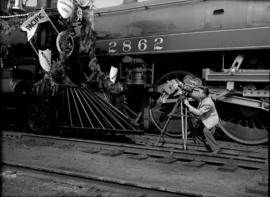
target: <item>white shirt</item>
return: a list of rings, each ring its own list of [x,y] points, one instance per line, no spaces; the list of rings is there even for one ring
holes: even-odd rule
[[[207,127],[209,129],[213,128],[215,126],[219,123],[219,117],[217,112],[216,109],[215,105],[212,99],[208,96],[209,97],[204,98],[199,104],[197,109],[191,106],[189,106],[189,110],[196,115],[198,115],[202,121],[206,128]]]

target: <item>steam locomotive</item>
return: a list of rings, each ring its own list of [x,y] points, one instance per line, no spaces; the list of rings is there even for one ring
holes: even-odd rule
[[[141,2],[125,3],[118,6],[95,10],[95,29],[97,33],[96,53],[104,70],[110,66],[119,67],[121,79],[130,86],[143,87],[140,94],[151,94],[154,88],[166,83],[170,80],[175,79],[183,80],[186,75],[199,77],[205,85],[209,87],[213,97],[216,98],[217,107],[221,118],[220,127],[229,137],[239,142],[247,144],[259,144],[267,141],[269,124],[266,118],[269,108],[269,60],[268,56],[270,44],[270,9],[270,2],[266,1],[238,0],[221,1],[211,0],[171,0],[166,1],[154,0]],[[161,105],[157,102],[158,98],[150,96],[142,102],[143,107],[137,107],[137,111],[143,109],[144,115],[144,124],[147,128],[150,124],[149,119],[161,128],[164,124],[165,118],[171,110],[172,104],[168,102]],[[179,117],[168,124],[168,130],[179,130]],[[125,62],[126,56],[132,57],[131,61]]]
[[[117,78],[125,87],[125,101],[130,109],[138,115],[144,128],[150,130],[154,127],[162,129],[177,99],[172,96],[160,102],[162,96],[160,89],[175,80],[195,85],[205,85],[209,87],[212,96],[216,101],[217,108],[221,119],[220,127],[227,136],[236,141],[246,144],[259,144],[267,142],[269,125],[267,118],[269,110],[269,76],[270,72],[268,55],[270,47],[270,2],[263,0],[178,0],[152,0],[140,2],[134,1],[124,1],[121,5],[99,9],[95,9],[95,30],[96,34],[95,53],[102,70],[109,72],[113,68],[118,70]],[[178,133],[180,128],[178,116],[172,118],[167,126],[167,131],[171,133]],[[54,9],[56,4],[49,1],[41,6]]]

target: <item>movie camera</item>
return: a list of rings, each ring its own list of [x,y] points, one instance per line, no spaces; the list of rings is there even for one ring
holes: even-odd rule
[[[191,79],[192,78],[188,76],[183,79],[183,82],[178,79],[175,79],[169,80],[165,83],[161,85],[157,88],[158,92],[162,94],[161,95],[159,99],[159,102],[164,103],[168,102],[169,99],[173,99],[177,98],[180,99],[184,99],[190,97],[194,89],[202,87],[202,83],[200,79],[194,77]]]

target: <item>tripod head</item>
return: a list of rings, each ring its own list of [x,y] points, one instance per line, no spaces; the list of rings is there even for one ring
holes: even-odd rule
[[[179,81],[178,84],[179,92],[178,90],[180,97],[185,98],[190,97],[190,96],[192,92],[195,87],[191,85],[187,84],[185,84]]]

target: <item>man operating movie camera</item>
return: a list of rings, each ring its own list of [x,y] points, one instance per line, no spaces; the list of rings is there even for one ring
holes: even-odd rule
[[[162,102],[172,95],[174,96],[178,96],[178,99],[181,99],[191,114],[196,117],[196,122],[189,130],[191,131],[194,141],[201,140],[208,150],[214,153],[218,153],[220,151],[220,147],[213,135],[214,135],[217,126],[219,122],[219,117],[214,103],[209,94],[209,90],[207,87],[200,85],[194,85],[190,83],[185,83],[186,80],[184,78],[183,83],[177,79],[172,79],[174,80],[167,81],[167,83],[162,86],[160,90],[163,94],[160,98],[160,102]],[[197,109],[189,103],[189,100],[195,100],[199,102]]]

